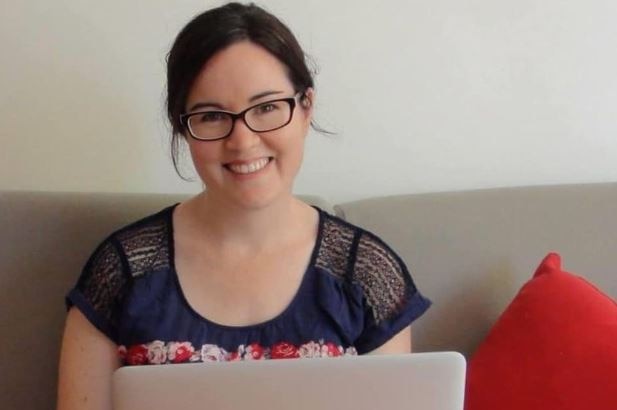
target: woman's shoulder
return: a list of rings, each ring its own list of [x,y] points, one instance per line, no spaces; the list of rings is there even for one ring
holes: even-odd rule
[[[371,271],[371,275],[389,275],[393,274],[399,277],[408,276],[407,268],[397,253],[380,237],[367,229],[349,222],[338,216],[320,210],[321,222],[319,237],[319,248],[316,259],[316,266],[325,268],[335,276],[354,281],[366,281],[367,271]]]
[[[322,211],[322,222],[320,246],[315,265],[321,272],[321,277],[331,278],[320,282],[324,284],[320,289],[322,295],[331,295],[325,302],[330,307],[329,311],[337,313],[332,317],[339,318],[342,314],[345,318],[342,323],[359,323],[353,319],[358,317],[360,324],[351,330],[357,331],[354,343],[359,352],[365,353],[373,350],[388,340],[426,311],[431,302],[418,291],[405,263],[402,259],[387,243],[374,233],[364,228]],[[330,291],[322,291],[326,286]]]
[[[98,248],[113,249],[117,254],[133,277],[139,276],[149,270],[163,264],[167,264],[169,259],[170,245],[172,238],[172,213],[177,204],[173,204],[157,212],[141,218],[114,230],[100,243]]]
[[[169,265],[170,248],[167,241],[171,231],[171,215],[175,205],[133,222],[114,231],[99,243],[88,259],[76,283],[66,296],[67,308],[75,305],[88,317],[93,324],[112,339],[116,341],[119,316],[118,309],[136,277],[142,276],[156,268]]]

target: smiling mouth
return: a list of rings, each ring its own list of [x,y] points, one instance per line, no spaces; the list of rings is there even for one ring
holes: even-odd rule
[[[249,174],[254,173],[259,171],[269,164],[273,159],[273,157],[264,157],[248,163],[232,163],[224,164],[225,168],[230,171],[237,174]]]

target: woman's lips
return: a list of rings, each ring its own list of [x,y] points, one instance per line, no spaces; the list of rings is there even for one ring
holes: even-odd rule
[[[243,175],[255,173],[261,170],[269,164],[273,158],[271,157],[264,157],[253,160],[247,161],[236,161],[224,164],[225,168],[234,173]]]

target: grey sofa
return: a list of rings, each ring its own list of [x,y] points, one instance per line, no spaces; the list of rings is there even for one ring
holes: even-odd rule
[[[460,192],[392,196],[332,205],[316,198],[305,199],[377,233],[398,252],[407,263],[419,288],[434,302],[433,307],[413,326],[415,351],[456,350],[470,357],[499,315],[549,250],[562,254],[564,269],[585,276],[612,297],[617,297],[617,217],[617,183],[596,184],[515,188]],[[96,244],[115,228],[185,198],[177,195],[0,192],[0,324],[2,344],[0,350],[0,395],[5,409],[40,410],[54,408],[57,360],[65,312],[63,296],[76,279],[86,259]]]

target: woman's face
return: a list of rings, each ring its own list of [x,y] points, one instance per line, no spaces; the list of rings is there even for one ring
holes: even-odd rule
[[[302,162],[304,142],[310,123],[313,103],[305,106],[299,102],[294,109],[292,121],[284,127],[273,131],[257,133],[248,128],[241,119],[236,120],[231,134],[226,139],[211,141],[198,141],[186,135],[195,169],[206,186],[208,196],[220,202],[250,208],[260,208],[291,194],[293,182]],[[279,98],[293,97],[295,93],[285,65],[263,48],[249,41],[242,41],[231,45],[215,54],[206,64],[192,86],[186,104],[186,112],[213,110],[239,112],[251,106]],[[313,100],[313,90],[308,90],[309,100]]]

